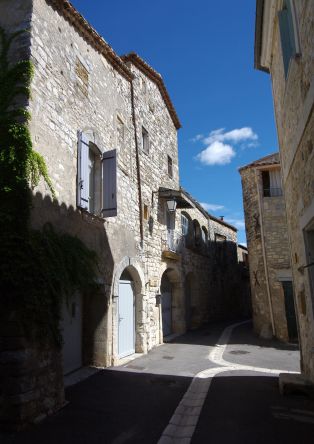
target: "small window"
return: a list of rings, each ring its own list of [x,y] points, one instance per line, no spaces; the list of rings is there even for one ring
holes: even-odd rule
[[[148,206],[144,204],[143,211],[143,216],[144,220],[148,220]]]
[[[168,160],[168,174],[171,179],[173,176],[173,166],[172,159],[169,155],[167,156]]]
[[[120,149],[121,151],[124,147],[125,131],[124,122],[118,117],[117,118],[117,145]]]
[[[86,96],[88,96],[89,76],[89,72],[80,60],[81,59],[77,58],[76,61],[75,71],[77,79],[77,84],[82,93]]]
[[[181,225],[182,235],[184,236],[188,235],[189,229],[189,219],[183,214],[181,214]]]
[[[281,178],[280,169],[273,169],[275,170],[266,171],[262,171],[263,194],[264,197],[273,197],[282,196]]]
[[[285,78],[287,78],[291,57],[292,59],[298,52],[298,42],[296,29],[295,24],[295,19],[294,6],[292,0],[284,0],[282,10],[278,14],[280,33],[281,43],[283,62],[284,68]]]
[[[143,126],[142,128],[142,147],[143,151],[147,154],[149,153],[149,135],[147,131]]]

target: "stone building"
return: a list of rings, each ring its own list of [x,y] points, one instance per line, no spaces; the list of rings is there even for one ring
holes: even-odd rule
[[[274,336],[283,341],[292,341],[296,339],[297,333],[292,290],[292,275],[290,263],[290,255],[284,198],[282,192],[280,162],[278,152],[265,157],[239,169],[241,175],[247,240],[248,246],[254,330],[261,336],[270,338]]]
[[[291,250],[291,263],[293,276],[296,310],[298,319],[302,374],[314,383],[314,282],[313,278],[314,234],[313,228],[314,218],[314,194],[313,181],[314,161],[313,142],[314,120],[313,108],[314,96],[314,80],[313,38],[314,16],[313,0],[285,0],[281,1],[269,0],[257,0],[255,39],[255,67],[271,74],[273,96],[276,122],[278,135],[289,239]]]
[[[63,373],[68,373],[84,365],[111,366],[136,353],[145,353],[163,341],[164,336],[184,333],[187,329],[197,327],[210,320],[237,313],[236,295],[240,292],[237,277],[236,228],[209,215],[179,184],[177,133],[180,123],[161,76],[135,53],[119,57],[67,0],[1,0],[0,26],[9,34],[18,30],[30,28],[30,32],[16,39],[10,55],[12,61],[30,58],[36,71],[31,85],[32,95],[28,108],[31,114],[30,131],[34,149],[44,156],[57,197],[54,201],[43,180],[33,192],[32,226],[39,229],[48,221],[59,231],[77,236],[98,255],[100,291],[88,297],[76,293],[68,305],[64,304],[62,326],[64,343],[62,353],[49,347],[43,349],[36,344],[22,341],[13,352],[5,345],[8,372],[3,373],[0,402],[1,422],[16,428],[54,411],[63,404]],[[8,339],[18,333],[6,332]]]

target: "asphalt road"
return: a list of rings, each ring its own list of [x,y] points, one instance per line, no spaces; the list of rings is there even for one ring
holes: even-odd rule
[[[142,356],[122,366],[100,371],[81,382],[67,388],[65,397],[70,403],[59,412],[38,425],[18,434],[1,436],[0,442],[4,444],[72,444],[115,444],[134,443],[138,444],[163,443],[197,444],[201,443],[216,444],[233,443],[245,444],[274,443],[312,444],[314,433],[314,402],[300,395],[281,397],[278,390],[278,376],[263,369],[299,370],[299,353],[295,345],[285,345],[276,341],[262,341],[252,333],[250,323],[236,327],[224,345],[221,336],[226,324],[215,324],[187,334],[152,350],[148,355]],[[191,419],[194,426],[184,427],[174,426],[173,422],[178,417],[183,425]],[[202,404],[196,416],[197,407],[183,407],[184,398],[192,406]],[[195,391],[190,384],[197,373],[199,377]],[[213,354],[218,350],[221,355],[222,367]],[[251,366],[261,368],[260,372],[250,370]],[[217,368],[222,368],[223,372],[215,374]],[[193,416],[186,416],[193,410]],[[183,412],[182,416],[173,413]]]

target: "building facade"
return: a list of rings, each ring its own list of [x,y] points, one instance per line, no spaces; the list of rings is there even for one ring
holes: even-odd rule
[[[313,180],[313,166],[314,162],[313,145],[314,117],[313,113],[314,89],[313,29],[314,25],[314,10],[312,1],[276,0],[258,0],[256,14],[255,51],[255,68],[271,73],[273,97],[280,152],[284,192],[287,214],[288,231],[291,250],[291,259],[300,342],[302,374],[314,383],[314,333],[313,250],[314,197]]]
[[[250,274],[254,330],[261,336],[267,338],[274,336],[283,341],[294,341],[297,337],[297,332],[292,289],[292,273],[290,263],[290,256],[285,207],[281,183],[281,172],[278,154],[273,154],[240,168],[242,183],[245,219],[250,268]]]
[[[19,427],[54,411],[64,404],[63,375],[85,365],[104,367],[117,364],[136,353],[146,353],[172,334],[181,334],[206,322],[238,313],[237,294],[241,293],[237,272],[236,228],[209,215],[179,184],[177,132],[181,125],[161,76],[135,53],[119,57],[67,0],[2,0],[0,7],[0,25],[8,35],[23,29],[30,29],[30,33],[21,34],[15,41],[10,56],[12,62],[27,58],[32,61],[35,70],[31,86],[32,95],[28,107],[31,116],[30,129],[33,146],[44,158],[56,193],[55,200],[43,181],[33,191],[32,228],[40,229],[48,222],[59,231],[76,236],[89,248],[97,253],[99,261],[99,290],[88,297],[78,293],[63,307],[62,322],[63,352],[22,340],[13,352],[6,346],[7,371],[2,379],[4,389],[0,404],[1,420],[12,427]],[[7,332],[7,344],[20,333],[16,331]]]

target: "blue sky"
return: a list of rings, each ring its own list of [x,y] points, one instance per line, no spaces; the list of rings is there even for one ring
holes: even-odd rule
[[[241,183],[238,167],[278,150],[272,103],[270,77],[266,74],[253,69],[254,52],[255,0],[234,1],[198,0],[160,0],[156,2],[148,2],[143,0],[101,1],[71,0],[73,4],[119,54],[135,51],[162,75],[182,124],[178,136],[181,185],[186,189],[215,216],[224,215],[225,220],[237,225],[239,242],[245,242],[245,238]]]

